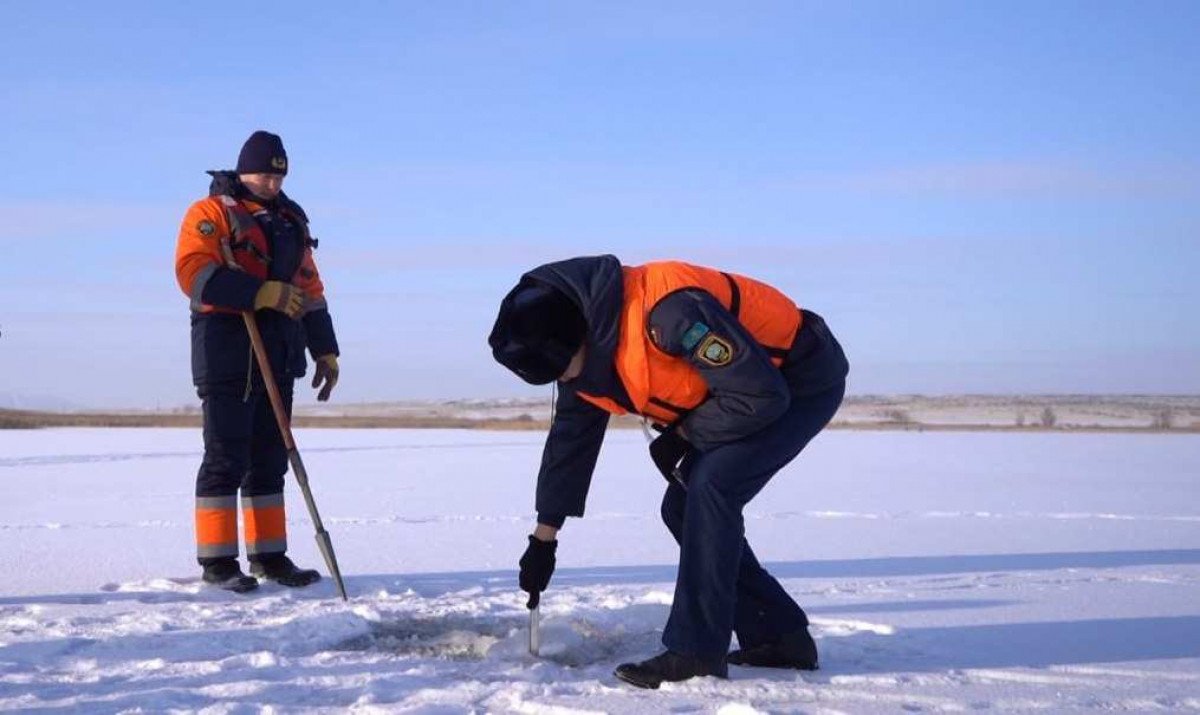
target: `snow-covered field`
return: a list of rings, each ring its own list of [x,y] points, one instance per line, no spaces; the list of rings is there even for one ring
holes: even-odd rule
[[[25,708],[48,712],[327,710],[369,712],[792,712],[1200,710],[1200,435],[838,432],[823,434],[748,507],[747,532],[760,556],[810,613],[822,655],[822,671],[801,673],[732,668],[730,681],[703,679],[652,691],[634,690],[610,677],[616,663],[655,654],[671,598],[676,548],[657,518],[661,486],[637,431],[611,432],[593,486],[588,519],[570,521],[560,540],[558,572],[543,602],[543,658],[526,655],[523,600],[515,584],[515,566],[532,520],[533,481],[541,449],[540,434],[457,431],[299,430],[297,436],[352,596],[349,605],[334,599],[331,581],[298,593],[268,584],[249,597],[201,589],[192,555],[192,487],[201,446],[198,430],[0,430],[0,711]],[[292,555],[303,564],[319,564],[301,499],[289,483]]]
[[[843,404],[834,420],[834,426],[886,426],[891,425],[941,427],[1043,427],[1103,429],[1170,429],[1200,431],[1200,396],[1194,395],[938,395],[851,395]],[[364,419],[379,418],[497,420],[518,419],[549,421],[551,401],[543,397],[535,399],[524,398],[356,403],[307,403],[296,408],[299,415]],[[199,406],[192,404],[184,409],[196,412]]]

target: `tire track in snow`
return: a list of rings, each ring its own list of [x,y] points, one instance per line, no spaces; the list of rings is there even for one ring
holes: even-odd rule
[[[746,520],[779,521],[798,519],[843,519],[894,520],[934,519],[1055,520],[1077,521],[1086,520],[1112,521],[1200,523],[1200,516],[1184,515],[1135,515],[1104,513],[1056,513],[1017,512],[1012,514],[971,512],[958,513],[936,512],[863,513],[818,511],[791,511],[766,514],[746,514]],[[367,517],[331,517],[324,519],[326,523],[353,528],[387,525],[425,525],[471,523],[507,523],[528,521],[527,514],[500,515],[452,514],[442,515]],[[143,528],[178,528],[182,523],[163,520],[144,520],[133,522],[104,521],[94,522],[55,522],[0,524],[0,531],[54,530],[86,528],[104,529]],[[642,513],[610,513],[590,516],[590,522],[657,519],[654,515]],[[310,523],[302,518],[295,519],[297,524]]]
[[[1177,522],[1200,523],[1200,515],[1156,514],[1124,514],[1105,512],[1039,512],[1025,511],[1008,513],[980,511],[962,511],[958,512],[940,511],[914,512],[910,511],[890,512],[861,512],[818,510],[787,511],[764,513],[746,513],[746,520],[783,520],[799,518],[821,519],[876,520],[893,520],[898,521],[928,519],[936,520],[965,519],[1016,520],[1044,519],[1069,521],[1075,520]]]
[[[191,458],[199,459],[202,455],[202,450],[188,450],[190,451],[107,453],[52,455],[36,455],[21,457],[0,458],[0,468],[6,468],[131,461],[158,459]],[[410,451],[448,449],[453,450],[505,448],[537,446],[532,442],[508,441],[500,442],[489,442],[437,443],[419,444],[381,445],[336,447],[301,447],[303,454],[315,453],[339,453],[385,451]]]

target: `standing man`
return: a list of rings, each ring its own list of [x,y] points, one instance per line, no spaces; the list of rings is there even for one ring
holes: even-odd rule
[[[193,379],[203,406],[205,454],[197,476],[195,514],[197,554],[205,582],[240,593],[257,587],[256,575],[294,588],[319,581],[318,571],[298,568],[285,554],[287,548],[283,490],[288,458],[241,313],[253,310],[288,416],[291,412],[294,379],[306,374],[305,346],[316,360],[313,388],[321,387],[317,400],[326,401],[338,379],[338,346],[313,254],[317,241],[310,236],[306,213],[280,190],[289,164],[280,136],[256,130],[242,146],[235,171],[213,171],[208,197],[194,203],[186,213],[179,234],[175,263],[177,282],[191,301],[191,360]],[[240,487],[244,534],[252,577],[243,574],[239,565],[237,502]]]
[[[489,342],[496,360],[531,384],[562,383],[543,455],[535,494],[538,522],[520,563],[520,587],[532,594],[544,591],[554,570],[557,535],[567,516],[582,517],[589,485],[610,414],[637,413],[662,432],[650,445],[651,458],[668,482],[661,509],[663,521],[681,547],[673,606],[662,637],[666,652],[642,662],[621,664],[614,673],[622,680],[645,689],[698,676],[727,677],[727,664],[815,670],[819,659],[805,613],[759,563],[744,537],[743,507],[830,421],[842,401],[849,366],[841,348],[819,315],[799,308],[775,288],[748,278],[675,261],[623,267],[614,256],[584,257],[544,265],[527,272],[502,302]],[[731,634],[736,631],[740,649],[728,654]]]

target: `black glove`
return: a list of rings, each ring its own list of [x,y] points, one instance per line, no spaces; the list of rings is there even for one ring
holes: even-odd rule
[[[668,429],[650,443],[649,448],[650,455],[656,466],[668,482],[678,482],[682,484],[682,476],[678,470],[678,466],[691,448],[689,443],[674,430]]]
[[[543,541],[530,534],[529,544],[519,562],[520,569],[519,582],[521,589],[531,594],[526,608],[535,608],[540,600],[540,593],[547,588],[554,570],[556,561],[555,556],[557,541]]]

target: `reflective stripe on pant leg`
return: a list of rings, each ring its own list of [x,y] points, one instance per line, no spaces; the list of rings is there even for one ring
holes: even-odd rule
[[[198,558],[238,557],[237,528],[237,495],[212,497],[196,497],[195,510],[195,521],[197,552]]]
[[[281,493],[259,496],[247,496],[242,498],[246,546],[248,555],[266,553],[285,552],[287,548],[284,497]]]
[[[198,555],[201,564],[216,558],[238,557],[237,487],[250,465],[250,436],[254,406],[241,401],[241,383],[233,382],[201,385],[197,391],[203,402],[204,425],[203,430],[205,453],[196,481],[196,531]]]

